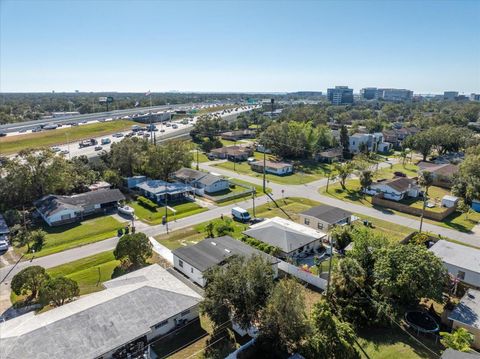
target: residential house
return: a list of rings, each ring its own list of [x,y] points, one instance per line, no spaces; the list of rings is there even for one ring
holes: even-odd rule
[[[470,353],[462,352],[448,348],[441,354],[441,359],[480,359],[480,354],[472,352]]]
[[[243,146],[236,145],[230,146],[220,148],[212,149],[208,155],[210,158],[227,159],[231,161],[241,162],[247,160],[253,153],[252,147],[247,146]]]
[[[349,137],[349,151],[352,153],[358,153],[364,151],[377,152],[379,144],[383,142],[383,134],[379,132],[371,134],[363,133],[357,133]]]
[[[428,162],[423,161],[418,163],[419,172],[427,171],[432,173],[433,179],[433,185],[441,187],[452,188],[454,174],[458,173],[459,167],[456,165],[449,163],[439,164]]]
[[[225,140],[236,141],[243,139],[248,139],[255,138],[255,131],[249,129],[245,129],[243,130],[239,130],[229,131],[221,133],[221,138]]]
[[[186,199],[193,192],[193,188],[190,185],[178,182],[168,182],[161,180],[147,180],[138,184],[134,187],[144,196],[158,203],[163,203],[173,201],[180,201]]]
[[[403,177],[397,177],[387,180],[383,180],[373,183],[369,188],[365,190],[365,193],[372,195],[382,194],[383,198],[391,200],[398,201],[410,197],[417,198],[420,194],[420,188],[417,184],[415,180]]]
[[[393,146],[391,143],[387,142],[383,142],[379,143],[377,148],[377,152],[385,154],[389,153],[393,148]]]
[[[480,290],[468,289],[462,298],[459,303],[448,317],[449,320],[452,320],[452,329],[460,328],[464,328],[473,335],[474,339],[472,346],[475,348],[480,349]]]
[[[315,159],[320,162],[329,163],[338,162],[343,160],[343,148],[341,147],[336,147],[338,148],[333,148],[325,150],[320,152],[315,155]]]
[[[176,180],[189,185],[195,189],[196,194],[203,195],[203,193],[214,193],[222,191],[229,189],[230,184],[229,180],[220,176],[205,172],[195,170],[188,168],[182,168],[175,172],[172,177]]]
[[[198,305],[202,299],[200,295],[166,270],[155,264],[104,283],[106,289],[92,294],[83,296],[74,301],[39,314],[31,312],[0,323],[0,357],[6,359],[29,358],[29,359],[52,358],[86,359],[103,358],[131,358],[150,357],[148,343],[161,336],[198,319]]]
[[[392,144],[393,148],[400,148],[406,138],[419,132],[420,131],[418,128],[414,127],[401,127],[399,128],[395,128],[391,130],[384,130],[382,133],[384,137],[384,141]]]
[[[300,214],[300,223],[301,223],[314,229],[325,231],[329,231],[333,227],[339,225],[351,224],[353,214],[350,212],[337,207],[326,205],[320,205],[311,208],[301,213]]]
[[[98,190],[70,196],[49,195],[45,196],[34,203],[37,211],[49,226],[54,226],[79,221],[86,216],[98,213],[105,213],[116,208],[120,200],[125,200],[125,196],[117,189],[100,189]]]
[[[128,189],[133,189],[139,184],[146,181],[148,177],[141,175],[137,176],[127,177],[124,179]]]
[[[438,240],[429,250],[442,260],[450,275],[460,280],[464,283],[468,285],[480,288],[480,250],[444,240]]]
[[[243,232],[246,235],[280,249],[280,258],[291,258],[303,252],[309,252],[321,248],[323,239],[326,239],[326,233],[279,217],[274,217],[265,220],[257,224],[252,225],[249,229]]]
[[[111,188],[111,184],[105,181],[99,181],[95,183],[94,183],[87,188],[91,191],[99,190],[100,189],[109,189]]]
[[[273,257],[229,236],[224,236],[215,238],[207,238],[193,245],[179,248],[173,251],[174,268],[178,270],[200,286],[204,287],[206,283],[204,273],[215,266],[221,266],[234,256],[248,256],[257,255],[262,256],[270,261],[276,277],[277,275],[277,267],[278,259]]]
[[[277,175],[281,176],[284,175],[288,175],[293,173],[293,165],[289,163],[281,162],[266,160],[265,163],[265,172],[268,173]],[[264,167],[264,161],[258,161],[250,162],[251,170],[258,172],[263,173]]]

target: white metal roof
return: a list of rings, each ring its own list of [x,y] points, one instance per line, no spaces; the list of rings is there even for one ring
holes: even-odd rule
[[[464,245],[458,244],[444,240],[439,240],[429,249],[445,263],[453,265],[458,267],[466,269],[473,272],[480,273],[480,250],[470,247]]]

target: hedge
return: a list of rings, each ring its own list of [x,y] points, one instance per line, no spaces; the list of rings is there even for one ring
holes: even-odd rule
[[[157,204],[151,200],[147,198],[142,196],[138,196],[137,200],[139,204],[151,210],[155,210],[157,208]]]

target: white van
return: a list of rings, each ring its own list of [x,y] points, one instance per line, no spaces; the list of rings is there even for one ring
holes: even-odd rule
[[[249,212],[244,209],[240,207],[233,207],[231,211],[232,217],[236,220],[243,222],[247,222],[250,221],[251,218]]]

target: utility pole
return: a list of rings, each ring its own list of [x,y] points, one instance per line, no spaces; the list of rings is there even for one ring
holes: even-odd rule
[[[198,146],[197,144],[196,151],[196,169],[198,172],[199,168],[199,151]]]
[[[168,230],[168,198],[167,187],[167,183],[165,180],[165,223],[167,235],[169,233]]]
[[[253,217],[256,218],[255,202],[255,191],[256,193],[255,187],[252,187],[252,194],[253,210]]]
[[[266,193],[266,146],[264,143],[263,148],[263,192]]]
[[[326,293],[327,298],[328,298],[330,286],[331,276],[332,265],[333,255],[333,250],[332,237],[330,233],[329,235],[330,253],[329,266],[328,277]]]

